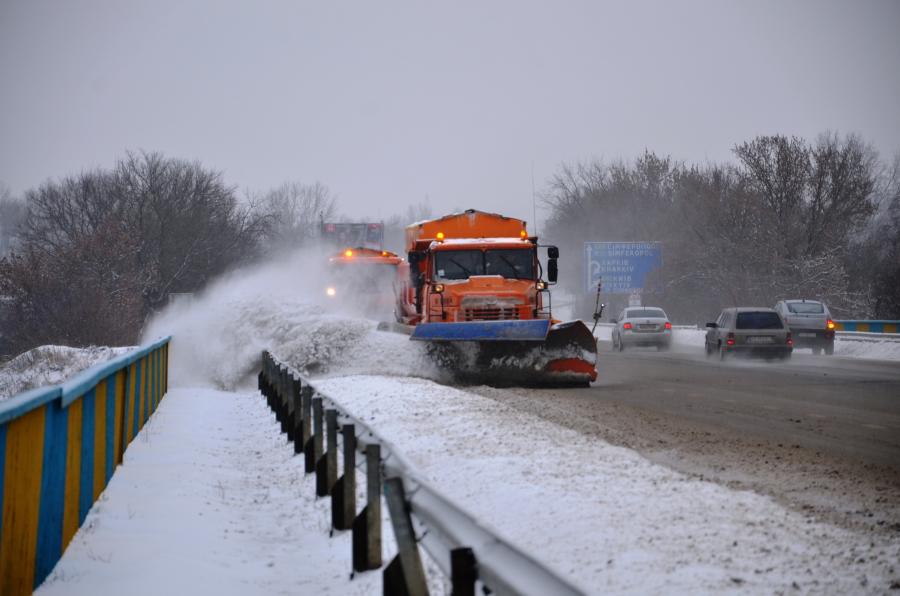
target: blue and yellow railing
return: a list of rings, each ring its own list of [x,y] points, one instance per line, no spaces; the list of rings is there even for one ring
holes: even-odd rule
[[[30,594],[46,578],[85,519],[89,510],[109,481],[127,446],[149,418],[166,392],[168,375],[168,337],[84,371],[66,383],[25,392],[0,403],[0,594],[7,596]]]
[[[835,320],[836,331],[866,332],[877,333],[897,333],[900,328],[900,321],[894,320]]]

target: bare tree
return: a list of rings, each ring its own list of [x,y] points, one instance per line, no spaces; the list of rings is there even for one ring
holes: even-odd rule
[[[14,249],[17,243],[19,234],[19,228],[25,216],[25,207],[24,203],[13,196],[7,186],[0,182],[0,259]]]
[[[326,186],[318,182],[308,185],[297,182],[286,182],[267,193],[261,199],[259,209],[265,218],[267,247],[271,250],[288,249],[298,247],[318,237],[319,226],[322,221],[333,220],[337,210],[337,199]]]

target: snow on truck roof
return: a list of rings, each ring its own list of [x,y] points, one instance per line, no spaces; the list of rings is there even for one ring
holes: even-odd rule
[[[453,238],[440,241],[435,240],[431,244],[432,249],[443,246],[446,247],[462,247],[476,245],[511,245],[512,248],[529,248],[535,245],[527,238],[501,237],[499,238]]]

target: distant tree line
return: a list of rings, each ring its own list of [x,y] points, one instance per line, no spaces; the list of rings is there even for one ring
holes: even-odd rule
[[[288,183],[265,194],[241,196],[224,182],[221,174],[196,162],[167,158],[157,153],[128,154],[110,169],[98,169],[47,182],[16,200],[6,190],[0,190],[0,359],[40,345],[125,345],[137,342],[146,319],[167,304],[169,294],[201,291],[215,276],[267,254],[301,245],[315,235],[318,218],[334,217],[337,202],[325,186]]]
[[[582,310],[587,310],[582,256],[585,241],[661,241],[664,265],[649,280],[643,303],[664,306],[676,320],[701,322],[715,316],[722,307],[742,305],[771,306],[780,298],[823,299],[837,316],[900,318],[900,155],[889,168],[879,160],[877,153],[857,136],[822,135],[812,143],[796,137],[761,136],[733,147],[736,163],[688,165],[648,151],[634,161],[606,164],[599,161],[562,166],[553,178],[545,198],[550,214],[544,236],[565,249],[564,276],[573,292],[582,297]],[[625,297],[605,297],[614,310],[623,305]]]

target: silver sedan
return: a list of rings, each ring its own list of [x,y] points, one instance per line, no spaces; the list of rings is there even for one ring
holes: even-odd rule
[[[666,350],[671,346],[672,325],[663,309],[652,307],[627,307],[621,312],[618,318],[611,320],[615,325],[612,334],[613,348],[622,352],[626,347],[639,346],[655,346],[659,350]]]

